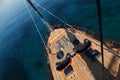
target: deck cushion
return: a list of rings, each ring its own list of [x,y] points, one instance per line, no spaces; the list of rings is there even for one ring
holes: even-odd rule
[[[71,57],[69,52],[66,56],[66,59],[61,62],[57,62],[56,64],[56,68],[58,71],[62,70],[66,67],[67,67],[71,60]]]
[[[71,65],[67,67],[64,71],[65,75],[68,76],[73,72],[73,69]]]
[[[78,47],[80,48],[75,51],[78,53],[80,53],[85,51],[90,47],[91,43],[88,39],[85,39],[83,44],[81,44],[83,45]]]
[[[97,59],[98,58],[99,58],[101,54],[100,53],[99,51],[95,50],[94,50],[90,48],[90,49],[86,51],[86,56],[92,60],[90,61],[96,61]]]

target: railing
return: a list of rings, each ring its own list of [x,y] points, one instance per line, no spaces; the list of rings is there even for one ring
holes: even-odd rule
[[[48,57],[47,52],[43,47],[42,50],[43,48],[44,57],[42,58],[44,58],[43,62],[44,60],[44,65],[45,71],[47,78],[47,80],[54,80],[53,77],[50,67],[49,63],[48,62]]]
[[[120,48],[120,42],[114,40],[105,36],[103,36],[104,41],[108,42],[117,48]],[[99,34],[93,31],[82,27],[79,27],[76,29],[81,30],[93,36],[94,37],[98,38],[99,40]]]
[[[105,36],[103,36],[104,44],[105,46],[110,47],[108,48],[112,50],[116,53],[114,54],[118,56],[119,58],[120,56],[120,42],[114,40]],[[100,36],[99,33],[93,31],[86,28],[81,27],[73,26],[74,28],[78,28],[77,29],[82,31],[86,33],[92,37],[94,37],[96,39],[100,40]]]
[[[72,25],[73,27],[86,33],[92,36],[93,37],[97,38],[95,39],[100,39],[99,35],[100,36],[97,32],[95,32],[86,28],[76,26]],[[104,41],[106,44],[106,41],[108,45],[108,42],[110,46],[111,44],[113,48],[114,47],[120,50],[120,42],[114,40],[105,36],[103,36]],[[53,25],[58,28],[62,28],[63,26],[63,28],[68,27],[66,24],[60,24],[56,25]]]
[[[104,45],[108,47],[109,47],[109,49],[113,50],[115,52],[115,56],[116,54],[119,58],[120,56],[120,42],[114,40],[105,36],[103,36],[104,41]],[[100,36],[99,33],[93,31],[86,28],[76,26],[72,25],[71,26],[73,27],[88,34],[89,36],[93,37],[98,40],[100,40]],[[54,25],[54,27],[60,28],[64,28],[69,27],[65,24],[57,24],[59,25]]]
[[[119,58],[120,56],[120,42],[114,40],[105,36],[103,36],[104,44],[104,45],[115,52],[115,56],[116,54]],[[93,31],[86,28],[76,26],[72,25],[71,26],[73,27],[88,34],[89,36],[93,37],[98,40],[100,40],[100,34],[98,34],[98,33]],[[57,24],[59,25],[54,25],[54,27],[59,28],[65,28],[70,27],[68,25],[64,24]]]

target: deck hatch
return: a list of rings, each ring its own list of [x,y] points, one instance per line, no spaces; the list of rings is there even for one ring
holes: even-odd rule
[[[64,71],[65,75],[68,76],[71,74],[72,74],[73,70],[72,66],[71,65],[67,67]]]

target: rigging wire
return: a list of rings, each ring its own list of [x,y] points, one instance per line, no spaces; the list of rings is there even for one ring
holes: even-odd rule
[[[28,7],[26,3],[27,2],[23,0],[24,3],[26,7],[27,11],[29,14],[33,22],[38,33],[44,45],[45,49],[47,49],[47,47],[42,36],[36,23],[35,22],[35,21]]]
[[[45,25],[50,29],[47,30],[51,30],[48,32],[53,31],[52,26],[46,21],[42,18],[41,19]]]
[[[103,76],[103,80],[104,80],[104,59],[103,46],[103,38],[102,25],[102,20],[101,13],[102,15],[101,10],[101,5],[100,7],[101,3],[100,5],[100,0],[98,0],[96,1],[97,5],[98,16],[99,20],[98,18],[99,22],[99,26],[100,38],[101,51],[102,57],[102,66]],[[73,27],[69,24],[63,20],[52,13],[39,4],[33,1],[33,3],[34,3],[48,13],[56,18],[60,21],[64,23],[68,26],[72,28],[75,28]]]
[[[51,32],[53,30],[51,25],[46,21],[42,15],[34,5],[31,1],[32,0],[26,0],[29,4],[34,10],[40,18],[42,21]]]
[[[73,27],[69,24],[60,18],[55,15],[51,12],[46,9],[42,6],[34,1],[32,2],[34,3],[42,9],[54,17],[60,21],[64,23],[68,26],[72,28],[75,28]]]
[[[103,37],[102,24],[102,17],[101,4],[100,0],[96,0],[97,8],[98,15],[99,27],[100,39],[101,50],[102,58],[102,69],[103,75],[102,73],[103,79],[104,80],[105,79],[104,76],[105,78],[104,73],[104,58],[103,45]]]
[[[100,5],[100,0],[98,0],[96,1],[97,5],[98,17],[99,22],[99,26],[100,38],[101,51],[102,57],[102,66],[103,76],[103,80],[104,80],[104,59],[103,46],[103,39],[102,26],[102,20],[101,13],[102,15],[101,10],[101,5],[100,7],[101,3]],[[75,28],[73,27],[69,24],[60,18],[56,16],[52,13],[43,7],[39,4],[33,1],[33,3],[34,3],[45,11],[59,20],[64,23],[68,26],[72,28]],[[45,24],[44,18],[43,21]],[[49,24],[49,23],[48,22],[48,24]]]

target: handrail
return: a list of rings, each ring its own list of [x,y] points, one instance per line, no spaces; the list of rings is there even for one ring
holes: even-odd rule
[[[109,47],[113,50],[116,51],[118,57],[119,56],[120,58],[120,42],[117,41],[105,36],[103,36],[104,44],[105,45],[108,47]],[[93,31],[83,27],[79,27],[74,25],[70,25],[77,29],[82,31],[86,33],[92,37],[94,37],[94,38],[99,40],[100,38],[99,37],[99,33]],[[54,27],[63,28],[68,27],[70,27],[65,24],[59,24],[57,25],[52,26]],[[115,49],[114,50],[114,48],[115,48]],[[115,50],[116,49],[118,50]]]
[[[73,25],[72,24],[73,27],[79,29],[77,30],[81,30],[85,32],[90,34],[91,35],[96,36],[94,37],[99,37],[94,35],[99,35],[99,33],[93,31],[86,28],[80,27]],[[110,38],[106,36],[103,36],[104,38],[110,40],[106,42],[112,41],[111,42],[111,44],[115,43],[120,45],[120,42],[117,41]],[[56,26],[68,26],[65,24],[59,24],[57,25],[53,25]],[[120,49],[120,46],[119,47]]]
[[[89,33],[91,34],[89,35],[92,35],[96,37],[99,37],[94,35],[99,35],[99,33],[93,31],[86,28],[74,26],[72,27],[76,27],[76,28],[86,32]],[[115,43],[119,45],[119,49],[120,47],[120,42],[117,41],[105,36],[103,36],[103,38],[108,40],[110,40],[106,42],[112,41],[110,42],[111,44]],[[105,41],[106,41],[106,40],[105,39]],[[114,46],[115,46],[115,45],[114,44]]]
[[[113,51],[116,56],[120,57],[120,42],[114,40],[105,36],[103,36],[104,44],[107,48],[108,46],[110,50],[111,49]],[[100,34],[86,28],[74,26],[72,27],[75,27],[79,30],[81,30],[93,37],[96,37],[94,38],[100,40],[99,35]],[[117,50],[116,51],[116,49],[117,49]]]

